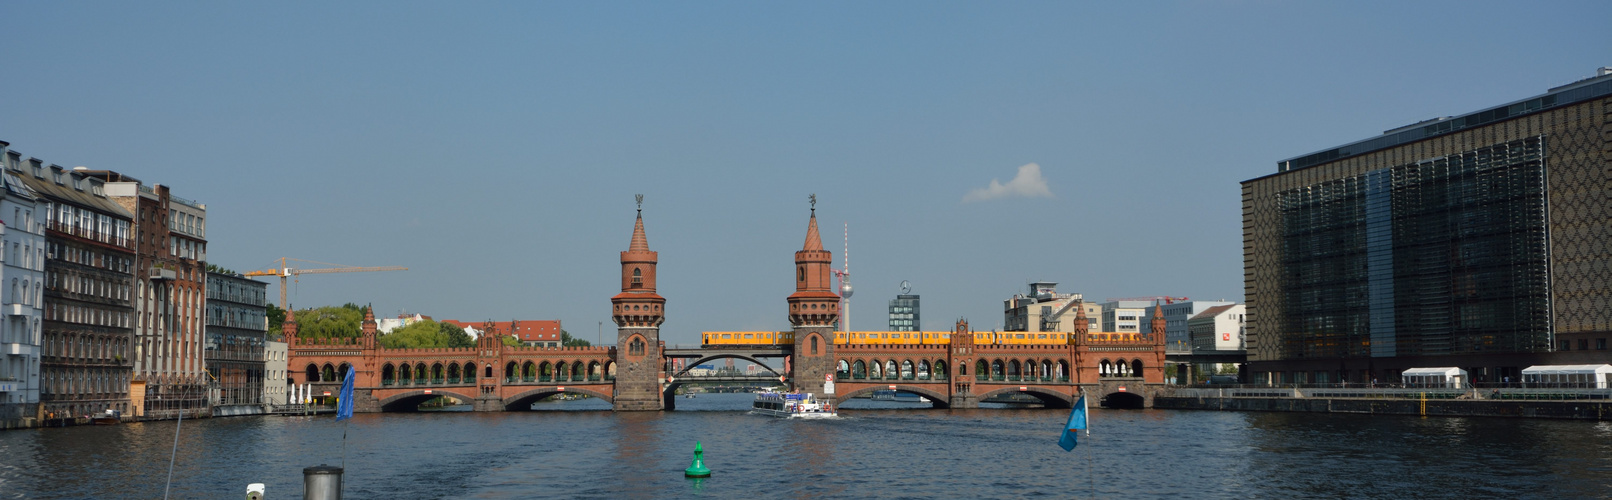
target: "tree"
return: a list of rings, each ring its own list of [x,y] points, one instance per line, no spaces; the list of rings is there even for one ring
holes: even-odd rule
[[[210,263],[206,265],[206,271],[212,273],[228,274],[233,275],[237,275],[241,274],[233,270],[225,268]]]
[[[266,315],[268,319],[268,335],[272,338],[282,338],[282,327],[286,315],[286,311],[272,303],[266,304]]]
[[[518,339],[513,336],[501,335],[498,337],[503,345],[513,347],[518,347],[522,345],[522,344]]]
[[[475,347],[475,340],[461,328],[452,324],[443,322],[438,324],[440,329],[447,339],[447,347],[454,348],[468,348]]]
[[[298,336],[304,338],[343,338],[358,337],[361,333],[361,325],[364,314],[362,306],[352,303],[348,303],[341,306],[328,306],[296,311],[296,319],[298,323]]]
[[[448,347],[448,337],[442,330],[437,322],[430,320],[422,320],[400,327],[380,336],[379,340],[381,345],[389,349],[432,348]]]
[[[562,329],[561,332],[561,336],[562,346],[567,347],[587,347],[591,346],[591,342],[578,338],[572,337],[566,330]]]

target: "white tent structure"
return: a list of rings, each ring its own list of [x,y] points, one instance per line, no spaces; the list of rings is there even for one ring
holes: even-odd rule
[[[1466,371],[1456,367],[1437,367],[1433,368],[1415,368],[1407,370],[1402,373],[1402,381],[1408,387],[1462,388],[1469,379]]]
[[[1612,364],[1602,364],[1598,365],[1542,365],[1529,367],[1522,370],[1523,382],[1531,387],[1562,387],[1607,389],[1612,381]]]

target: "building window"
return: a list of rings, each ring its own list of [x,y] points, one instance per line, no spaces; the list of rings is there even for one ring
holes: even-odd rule
[[[804,267],[800,266],[797,270],[797,282],[804,282]]]
[[[1597,338],[1596,341],[1596,350],[1607,350],[1607,338]]]
[[[1588,339],[1578,339],[1578,350],[1588,350]]]
[[[1559,351],[1570,351],[1570,341],[1566,340],[1561,340],[1559,343]]]
[[[640,268],[634,268],[632,275],[631,283],[633,288],[640,288],[642,285],[642,274]]]

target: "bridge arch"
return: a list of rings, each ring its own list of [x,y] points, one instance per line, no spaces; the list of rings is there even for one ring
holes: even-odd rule
[[[905,392],[920,395],[930,400],[932,408],[941,409],[950,408],[948,396],[939,392],[923,387],[897,384],[894,389],[898,392]],[[889,390],[889,385],[882,386],[870,386],[835,395],[834,403],[837,408],[846,402],[863,395],[868,395],[879,390]]]
[[[694,361],[687,363],[683,368],[671,376],[675,378],[681,378],[687,375],[688,371],[704,363],[720,359],[738,359],[747,361],[755,364],[762,369],[776,376],[783,376],[783,375],[758,359],[757,357],[738,353],[716,353],[699,358]]]
[[[609,394],[597,391],[587,387],[567,387],[562,391],[557,387],[542,387],[522,392],[502,400],[505,411],[525,411],[530,410],[531,405],[544,398],[558,394],[571,393],[585,394],[602,400],[607,403],[613,403],[613,397]]]
[[[407,412],[416,411],[419,404],[436,397],[443,396],[449,396],[466,403],[471,403],[475,402],[475,396],[463,393],[450,389],[430,389],[431,393],[427,394],[425,389],[404,392],[382,399],[380,405],[382,412]]]
[[[1145,395],[1134,392],[1111,392],[1104,396],[1100,403],[1101,407],[1119,409],[1141,409],[1146,407],[1147,400]]]
[[[1077,397],[1047,389],[1028,385],[1022,392],[1018,387],[1010,387],[993,390],[980,395],[980,401],[1005,394],[1018,393],[1028,395],[1040,400],[1048,408],[1070,408]]]

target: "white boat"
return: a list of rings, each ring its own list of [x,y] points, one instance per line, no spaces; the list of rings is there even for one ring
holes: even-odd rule
[[[782,393],[769,391],[758,393],[753,405],[753,413],[769,415],[785,418],[835,418],[837,414],[832,404],[815,398],[813,394]]]

